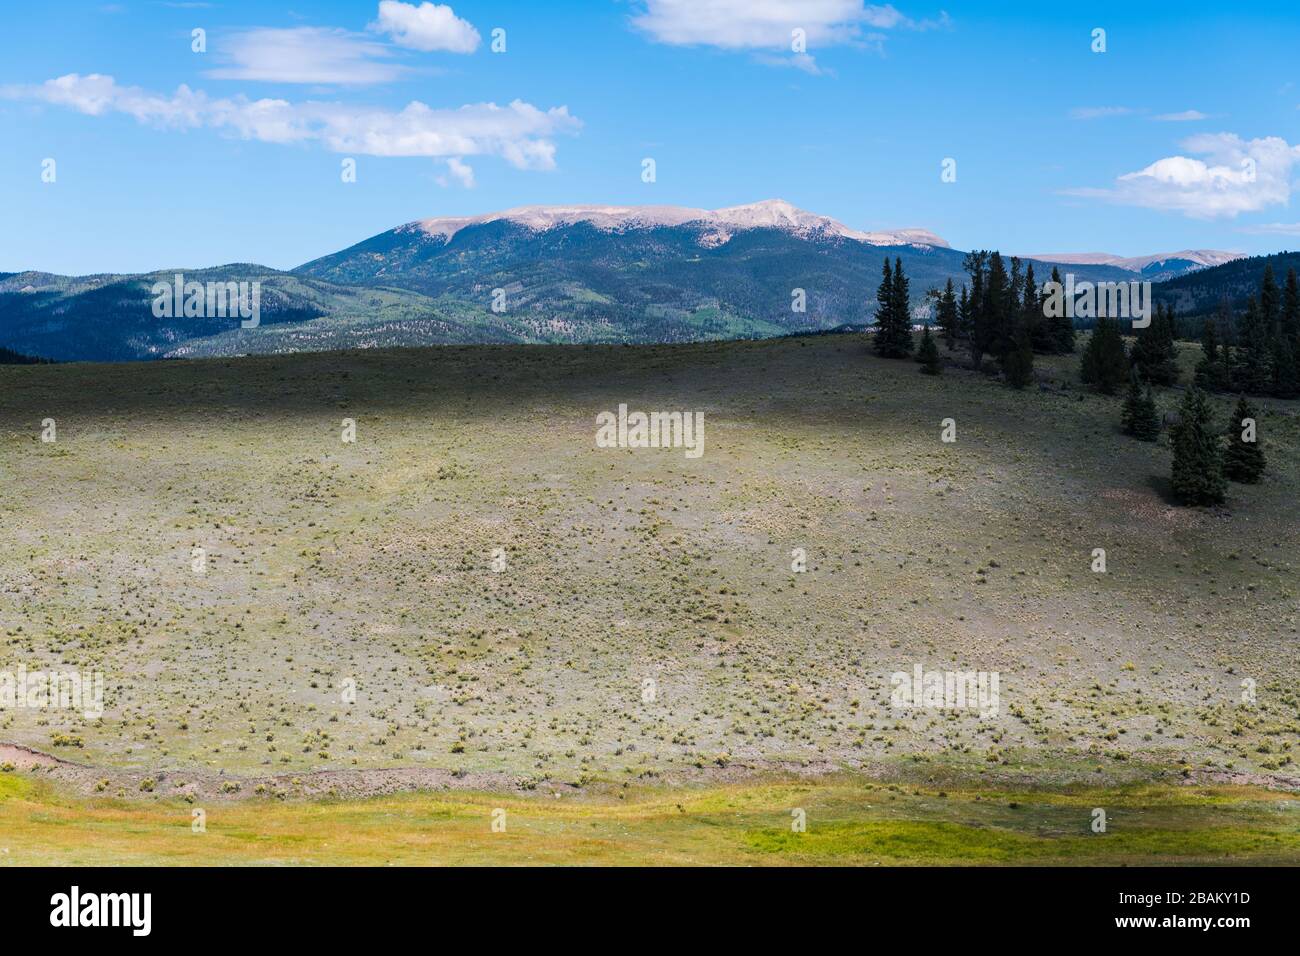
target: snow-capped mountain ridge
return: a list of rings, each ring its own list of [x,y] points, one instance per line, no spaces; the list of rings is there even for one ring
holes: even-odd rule
[[[419,231],[448,240],[467,227],[505,220],[538,232],[586,222],[601,231],[611,232],[692,225],[699,227],[701,244],[715,246],[727,242],[736,232],[763,228],[778,229],[804,238],[839,237],[879,246],[907,245],[949,247],[945,240],[931,232],[916,228],[870,232],[852,229],[831,218],[802,210],[783,200],[777,199],[714,210],[668,205],[622,206],[595,205],[527,206],[471,217],[445,217],[422,220],[401,227],[403,231]]]
[[[1026,258],[1068,264],[1109,265],[1135,272],[1143,272],[1151,266],[1174,261],[1190,261],[1202,267],[1213,267],[1245,257],[1245,253],[1214,250],[1185,250],[1177,252],[1158,253],[1145,256],[1125,257],[1107,253],[1068,253],[1034,254]]]

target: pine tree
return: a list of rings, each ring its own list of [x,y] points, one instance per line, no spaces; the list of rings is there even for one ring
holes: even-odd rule
[[[1123,409],[1121,419],[1124,432],[1143,441],[1155,441],[1158,437],[1160,429],[1160,421],[1150,385],[1143,392],[1137,372],[1133,370],[1130,377],[1130,385]]]
[[[921,370],[924,374],[933,375],[939,375],[942,371],[942,366],[936,342],[930,331],[930,326],[925,326],[917,355],[917,360],[921,365]]]
[[[1236,339],[1236,321],[1229,300],[1225,297],[1219,301],[1216,329],[1222,340],[1220,356],[1223,390],[1230,390],[1236,387],[1241,375],[1238,357],[1233,347]]]
[[[884,345],[886,338],[886,330],[891,326],[891,318],[893,287],[892,270],[889,258],[885,257],[883,265],[883,272],[882,279],[877,292],[877,306],[875,314],[875,349],[878,354],[883,354]]]
[[[1083,383],[1093,385],[1105,394],[1112,394],[1128,375],[1128,362],[1124,344],[1117,322],[1106,317],[1100,317],[1090,336],[1080,362],[1080,376]]]
[[[912,327],[912,318],[910,300],[909,281],[904,274],[901,257],[896,257],[895,262],[893,298],[893,317],[896,324],[895,333],[898,339],[898,348],[904,353],[904,357],[910,356],[913,350]]]
[[[1006,353],[1010,343],[1010,316],[1014,303],[1011,278],[1007,273],[1004,262],[999,252],[995,250],[990,254],[982,313],[982,330],[986,352],[999,359]]]
[[[1045,297],[1040,289],[1036,287],[1031,263],[1026,278],[1026,311],[1029,312],[1028,298],[1032,291],[1034,313],[1030,324],[1031,336],[1034,352],[1041,354],[1053,354],[1057,352],[1056,333],[1052,319],[1045,315]]]
[[[1228,445],[1224,458],[1224,474],[1227,479],[1241,483],[1258,483],[1265,469],[1265,458],[1258,439],[1256,411],[1242,395],[1227,426]]]
[[[1239,339],[1240,348],[1236,370],[1240,373],[1240,381],[1233,383],[1244,391],[1253,394],[1263,394],[1270,391],[1273,379],[1272,364],[1272,352],[1270,338],[1257,298],[1253,295],[1248,298],[1246,311],[1242,320]]]
[[[1223,473],[1223,454],[1220,433],[1212,426],[1210,408],[1204,392],[1192,385],[1186,392],[1180,410],[1180,420],[1171,430],[1173,453],[1171,480],[1175,495],[1184,503],[1190,505],[1221,503],[1225,496],[1226,484]]]
[[[876,352],[885,358],[905,358],[911,355],[913,346],[909,294],[909,284],[902,267],[901,258],[896,257],[892,275],[886,262],[882,282],[877,295],[879,306],[877,312]]]
[[[1174,306],[1170,303],[1165,310],[1165,322],[1159,343],[1160,347],[1158,354],[1158,380],[1155,384],[1176,385],[1181,377],[1178,361],[1177,332],[1177,323]]]
[[[1297,282],[1297,276],[1295,268],[1289,268],[1284,289],[1280,323],[1280,337],[1286,342],[1286,349],[1282,350],[1283,357],[1288,350],[1292,359],[1289,369],[1275,369],[1275,382],[1280,385],[1279,396],[1292,397],[1300,393],[1300,287]]]
[[[1130,361],[1145,381],[1155,384],[1168,386],[1176,383],[1178,378],[1177,355],[1174,331],[1174,319],[1172,311],[1166,311],[1164,304],[1158,304],[1150,323],[1146,328],[1138,330],[1136,339],[1130,354]]]
[[[1259,299],[1260,319],[1263,326],[1265,336],[1271,340],[1277,334],[1281,312],[1281,295],[1276,282],[1271,263],[1266,263],[1260,286]]]
[[[1042,299],[1035,277],[1032,263],[1028,263],[1024,280],[1021,313],[1024,324],[1029,333],[1032,350],[1040,354],[1050,354],[1055,351],[1051,328],[1043,313]]]
[[[982,364],[983,355],[987,352],[987,339],[984,316],[985,282],[987,253],[983,251],[972,251],[966,255],[963,261],[963,267],[971,277],[971,290],[967,304],[968,312],[963,318],[963,323],[967,330],[967,345],[972,359],[972,368],[979,370]]]
[[[939,299],[936,312],[936,319],[947,347],[951,350],[955,347],[959,332],[960,321],[958,313],[958,304],[955,296],[952,278],[948,278],[944,292]]]
[[[963,283],[958,303],[958,341],[964,343],[970,340],[973,318],[967,287]]]
[[[1286,335],[1280,333],[1274,338],[1272,360],[1273,380],[1271,392],[1275,396],[1286,399],[1296,398],[1300,391],[1296,356],[1292,342]]]
[[[1008,383],[1015,389],[1022,389],[1034,381],[1033,370],[1034,355],[1030,333],[1023,320],[1019,319],[1006,352],[999,361]]]
[[[1281,330],[1283,335],[1291,340],[1293,351],[1296,350],[1297,344],[1300,340],[1300,287],[1297,282],[1297,276],[1295,268],[1290,268],[1287,273],[1281,316]]]
[[[1059,354],[1072,354],[1075,350],[1075,339],[1076,335],[1072,318],[1061,309],[1061,314],[1051,319],[1052,335],[1054,343],[1054,351]],[[1052,280],[1058,287],[1062,286],[1061,277],[1057,268],[1053,266]]]
[[[1202,355],[1195,372],[1195,384],[1208,391],[1224,391],[1228,386],[1226,370],[1218,343],[1217,326],[1214,319],[1210,318],[1204,321],[1202,340]]]

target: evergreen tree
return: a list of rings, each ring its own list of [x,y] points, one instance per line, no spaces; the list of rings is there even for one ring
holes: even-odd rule
[[[1015,303],[1011,278],[1008,274],[999,251],[994,250],[989,257],[989,264],[985,288],[984,307],[982,311],[986,353],[991,354],[1000,359],[1010,346],[1010,315]]]
[[[1130,386],[1123,409],[1121,419],[1124,432],[1143,441],[1155,441],[1158,437],[1160,429],[1160,421],[1150,385],[1143,391],[1136,369],[1130,374]]]
[[[971,278],[971,290],[968,302],[968,316],[963,320],[968,331],[967,344],[972,360],[972,367],[977,370],[981,367],[983,356],[987,352],[988,340],[985,317],[985,295],[987,253],[983,251],[972,251],[964,257],[963,266]]]
[[[1232,481],[1242,483],[1259,483],[1265,468],[1265,458],[1258,439],[1256,412],[1243,395],[1239,401],[1227,427],[1228,444],[1223,469],[1225,477]]]
[[[1054,351],[1059,354],[1072,354],[1075,350],[1075,332],[1073,320],[1063,309],[1060,315],[1055,317],[1051,320],[1052,336],[1054,343]],[[1057,268],[1053,266],[1052,282],[1063,288],[1062,280]]]
[[[1289,268],[1286,280],[1281,317],[1281,333],[1290,340],[1294,352],[1300,340],[1300,288],[1297,283],[1297,276],[1295,268]]]
[[[1281,315],[1281,295],[1276,282],[1271,263],[1266,263],[1260,286],[1259,299],[1260,318],[1266,338],[1271,339],[1277,334]]]
[[[1033,381],[1033,366],[1034,356],[1030,332],[1023,319],[1019,318],[1006,352],[999,360],[1001,366],[1008,383],[1015,389],[1023,389]]]
[[[1158,304],[1150,323],[1146,328],[1137,330],[1136,339],[1130,354],[1130,361],[1145,381],[1153,384],[1169,386],[1176,383],[1178,378],[1177,355],[1174,332],[1174,318],[1171,310],[1167,312],[1163,304]]]
[[[1193,505],[1218,503],[1224,500],[1226,485],[1223,473],[1223,456],[1220,433],[1212,426],[1210,408],[1204,392],[1192,385],[1186,392],[1180,410],[1180,420],[1171,430],[1173,453],[1171,479],[1174,492],[1183,503]]]
[[[895,331],[899,341],[899,346],[909,357],[913,351],[912,330],[912,318],[910,300],[909,281],[905,275],[900,257],[896,257],[895,264],[893,290],[893,317],[897,325]]]
[[[1203,353],[1195,373],[1195,382],[1197,386],[1209,391],[1222,391],[1228,388],[1227,372],[1219,346],[1216,321],[1209,317],[1204,324],[1201,344]]]
[[[1224,296],[1219,304],[1216,330],[1222,338],[1221,358],[1223,391],[1235,388],[1241,376],[1238,357],[1233,347],[1236,339],[1236,325],[1234,315],[1228,299]]]
[[[1025,277],[1022,271],[1022,261],[1017,257],[1012,256],[1004,321],[1002,332],[1003,344],[999,354],[1001,358],[1010,350],[1020,324],[1023,304]]]
[[[1286,335],[1280,333],[1274,338],[1272,359],[1273,379],[1271,392],[1275,396],[1286,399],[1295,398],[1300,392],[1300,384],[1297,380],[1298,374],[1296,356],[1292,342]]]
[[[877,315],[876,349],[879,355],[888,358],[905,358],[911,355],[913,349],[908,279],[904,274],[901,259],[896,257],[891,277],[887,260],[883,279],[877,295],[879,306]]]
[[[891,326],[891,316],[893,289],[892,266],[887,256],[883,264],[883,272],[882,279],[877,292],[877,305],[875,313],[875,349],[878,354],[883,354],[886,331]]]
[[[933,375],[939,375],[942,371],[942,366],[936,342],[930,331],[930,326],[925,326],[917,355],[917,360],[921,365],[921,370],[924,374]]]
[[[1123,339],[1116,321],[1105,317],[1100,317],[1090,336],[1081,358],[1080,373],[1082,383],[1093,385],[1106,394],[1112,394],[1128,375],[1128,362]]]
[[[1052,328],[1043,313],[1042,296],[1035,279],[1032,262],[1027,267],[1024,285],[1022,308],[1022,315],[1030,336],[1033,351],[1042,354],[1051,354],[1056,351]]]
[[[1283,296],[1280,335],[1286,342],[1292,359],[1290,369],[1279,371],[1275,369],[1275,379],[1281,379],[1285,388],[1290,387],[1290,395],[1279,391],[1285,398],[1300,392],[1300,287],[1298,287],[1296,270],[1292,267],[1288,271]]]
[[[948,278],[944,292],[938,302],[936,313],[936,319],[946,345],[950,350],[955,347],[959,332],[959,325],[958,304],[955,296],[952,278]]]
[[[1237,369],[1240,373],[1240,382],[1234,383],[1247,392],[1253,394],[1263,394],[1270,390],[1272,383],[1272,353],[1270,337],[1256,296],[1252,295],[1247,302],[1247,307],[1241,323],[1239,341],[1240,351]]]
[[[958,339],[962,342],[969,342],[971,337],[973,325],[973,315],[970,298],[965,284],[963,284],[958,305]]]

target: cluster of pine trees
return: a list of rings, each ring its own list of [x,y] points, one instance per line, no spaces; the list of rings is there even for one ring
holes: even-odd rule
[[[963,264],[970,278],[970,285],[963,284],[959,297],[950,279],[939,298],[936,317],[942,336],[950,349],[963,348],[969,353],[973,368],[980,369],[986,356],[992,356],[1011,386],[1022,389],[1033,380],[1034,354],[1066,354],[1074,351],[1074,327],[1069,317],[1049,318],[1044,315],[1043,294],[1035,279],[1032,263],[1025,266],[1019,258],[1010,258],[1010,270],[999,251],[980,250],[967,254]],[[1053,279],[1059,281],[1059,276],[1054,270]]]
[[[1136,336],[1131,350],[1126,347],[1119,320],[1103,316],[1098,318],[1081,357],[1080,376],[1082,382],[1093,386],[1105,394],[1113,394],[1126,380],[1135,379],[1141,384],[1167,386],[1177,384],[1180,375],[1177,363],[1176,324],[1174,310],[1158,304],[1147,327],[1136,330]]]
[[[0,364],[48,364],[49,360],[30,356],[6,348],[0,347]]]
[[[1300,354],[1300,303],[1294,269],[1288,275],[1285,294],[1280,296],[1270,268],[1266,270],[1258,299],[1252,296],[1241,324],[1223,320],[1206,323],[1205,354],[1193,385],[1185,393],[1177,422],[1171,429],[1173,490],[1187,504],[1222,503],[1228,481],[1259,482],[1266,462],[1258,440],[1256,414],[1243,394],[1225,430],[1214,428],[1205,385],[1296,396],[1296,356]],[[971,280],[958,295],[950,278],[942,293],[929,293],[936,301],[936,325],[949,350],[966,349],[976,370],[991,355],[1011,386],[1023,389],[1033,378],[1034,354],[1068,354],[1075,350],[1075,332],[1071,317],[1044,315],[1044,293],[1036,284],[1032,265],[1012,257],[1010,270],[997,250],[968,253],[964,264]],[[1162,428],[1153,388],[1179,384],[1174,308],[1158,304],[1147,327],[1138,329],[1130,349],[1117,319],[1100,316],[1080,359],[1081,380],[1110,395],[1127,380],[1130,386],[1121,417],[1125,432],[1141,440],[1156,441]],[[877,297],[875,349],[884,358],[906,358],[914,353],[908,284],[899,258],[892,265],[886,258]],[[943,371],[935,337],[926,326],[915,357],[924,373],[936,375]],[[1218,347],[1219,327],[1237,334],[1237,343]],[[1282,392],[1278,385],[1289,382],[1291,392]],[[1051,281],[1062,283],[1054,268]]]
[[[877,293],[875,349],[878,355],[888,358],[905,358],[911,356],[913,348],[911,311],[909,297],[909,282],[904,273],[900,257],[896,259],[893,271],[886,257],[883,268],[883,277]]]
[[[1288,270],[1284,289],[1278,289],[1271,264],[1267,264],[1257,294],[1249,297],[1244,313],[1238,317],[1226,301],[1221,304],[1217,317],[1205,320],[1202,336],[1203,354],[1195,374],[1198,386],[1211,391],[1230,391],[1287,398],[1300,397],[1300,290],[1295,269]]]
[[[1180,408],[1178,423],[1171,428],[1171,442],[1174,453],[1171,476],[1174,493],[1186,504],[1214,504],[1224,501],[1227,482],[1257,483],[1267,466],[1259,440],[1256,413],[1243,395],[1239,400],[1224,432],[1214,428],[1206,392],[1194,385],[1187,390]]]
[[[973,368],[980,369],[986,356],[992,356],[1010,385],[1022,389],[1032,381],[1034,354],[1063,354],[1075,351],[1073,322],[1068,317],[1048,318],[1043,315],[1043,295],[1035,280],[1032,264],[1025,267],[1019,258],[1010,258],[1010,270],[999,251],[979,251],[968,254],[963,264],[970,277],[970,285],[963,284],[959,297],[951,278],[942,293],[929,293],[936,298],[936,322],[939,334],[950,350],[964,349],[970,354]],[[877,297],[875,347],[877,354],[891,358],[906,358],[912,354],[913,344],[908,282],[898,257],[892,265],[886,258]],[[917,358],[925,373],[938,374],[942,367],[929,327],[925,328]],[[1061,281],[1054,269],[1053,280]]]
[[[1199,385],[1203,376],[1198,372],[1198,382],[1187,389],[1170,434],[1173,455],[1171,482],[1176,497],[1187,505],[1221,504],[1225,497],[1227,482],[1258,483],[1266,463],[1257,435],[1256,412],[1242,395],[1225,429],[1215,428],[1206,392]],[[1081,379],[1109,395],[1126,376],[1130,383],[1120,419],[1125,433],[1144,441],[1156,441],[1162,426],[1152,386],[1171,386],[1179,383],[1174,310],[1158,306],[1147,328],[1139,330],[1131,348],[1127,350],[1117,321],[1100,317],[1081,358]]]

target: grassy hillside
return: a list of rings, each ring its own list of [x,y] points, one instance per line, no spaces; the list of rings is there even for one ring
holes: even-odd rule
[[[348,800],[413,785],[584,794],[640,787],[712,786],[769,774],[849,773],[856,780],[960,781],[971,790],[1110,788],[1151,781],[1296,786],[1294,750],[1300,719],[1296,614],[1298,426],[1295,403],[1261,402],[1261,432],[1271,471],[1260,487],[1232,486],[1227,508],[1189,511],[1168,501],[1168,441],[1148,446],[1118,433],[1119,402],[1077,390],[1074,356],[1046,363],[1043,388],[1019,394],[974,373],[951,369],[937,380],[869,355],[859,335],[668,347],[455,347],[106,366],[0,366],[0,515],[8,540],[0,555],[0,662],[106,673],[106,713],[97,721],[66,711],[0,711],[0,742],[27,745],[82,765],[41,771],[77,794],[150,802],[257,791],[320,799],[333,785]],[[1001,673],[999,715],[891,708],[890,673],[924,667]],[[625,402],[633,409],[703,411],[706,453],[595,448],[595,415]],[[956,419],[958,442],[939,442],[942,419]],[[57,420],[57,443],[39,441],[42,419]],[[1093,548],[1107,549],[1108,572],[1092,572]],[[807,550],[807,572],[791,572],[793,549]],[[341,442],[342,419],[356,420],[356,443]],[[1242,704],[1243,680],[1254,681],[1257,702]],[[194,548],[205,550],[206,574],[193,571]]]
[[[478,341],[520,341],[524,338],[506,331],[493,333],[486,309],[471,309],[460,303],[438,302],[416,293],[377,287],[358,289],[293,275],[253,264],[237,264],[201,270],[173,270],[140,275],[106,275],[70,277],[28,272],[0,279],[0,344],[19,352],[62,361],[108,361],[217,354]],[[178,271],[190,282],[260,282],[260,327],[242,330],[239,317],[154,317],[151,291],[156,281],[171,282]]]

